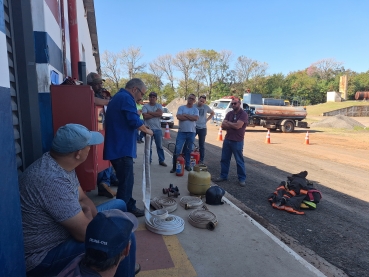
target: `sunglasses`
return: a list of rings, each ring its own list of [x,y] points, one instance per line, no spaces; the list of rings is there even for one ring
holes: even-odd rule
[[[237,105],[239,103],[237,102],[232,102],[231,105]]]
[[[137,86],[136,89],[140,92],[143,97],[144,95],[144,94]]]

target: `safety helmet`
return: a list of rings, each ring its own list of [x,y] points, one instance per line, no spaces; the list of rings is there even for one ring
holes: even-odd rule
[[[218,186],[211,186],[206,192],[206,203],[210,205],[216,205],[225,204],[221,200],[225,193],[225,190],[222,188]]]

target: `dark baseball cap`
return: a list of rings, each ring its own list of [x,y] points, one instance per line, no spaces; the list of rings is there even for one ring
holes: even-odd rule
[[[157,93],[155,92],[150,92],[149,94],[149,98],[150,96],[154,96],[157,97]]]
[[[112,209],[100,212],[99,212],[87,226],[85,240],[85,248],[98,250],[106,253],[107,259],[115,257],[125,249],[130,240],[131,234],[133,232],[138,228],[138,220],[133,214],[116,209]]]
[[[67,124],[59,128],[56,133],[52,143],[52,150],[56,151],[56,152],[65,154],[74,152],[82,149],[88,146],[100,144],[105,140],[102,134],[98,132],[88,130],[85,126],[78,124]]]

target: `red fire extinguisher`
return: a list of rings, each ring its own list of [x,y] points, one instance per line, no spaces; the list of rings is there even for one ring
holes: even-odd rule
[[[184,174],[185,160],[182,154],[181,154],[177,157],[176,164],[176,176],[183,176]]]
[[[198,149],[194,143],[194,149],[190,154],[190,164],[192,168],[197,164],[199,164],[200,157],[200,153]]]

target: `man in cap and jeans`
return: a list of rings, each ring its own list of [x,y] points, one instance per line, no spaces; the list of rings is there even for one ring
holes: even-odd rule
[[[150,92],[149,97],[149,103],[144,105],[142,111],[143,118],[145,119],[145,125],[149,127],[153,132],[153,137],[155,141],[158,156],[159,160],[159,165],[166,167],[164,152],[162,145],[162,138],[163,136],[161,128],[161,124],[160,119],[163,113],[162,105],[156,103],[157,99],[157,94],[154,92]],[[153,138],[150,145],[150,164],[152,161],[152,146]]]
[[[105,196],[109,198],[112,198],[116,196],[116,192],[111,189],[111,185],[118,185],[118,180],[112,166],[111,166],[98,173],[97,178],[98,196]],[[102,79],[100,75],[94,72],[92,72],[87,75],[87,84],[91,86],[94,92],[94,101],[95,105],[104,106],[108,105],[111,98],[110,94],[107,90],[103,88],[103,83],[104,79]]]
[[[138,226],[138,219],[132,214],[115,209],[98,213],[95,218],[91,221],[87,227],[85,241],[85,253],[74,259],[57,277],[69,277],[106,276],[128,276],[126,266],[121,262],[129,257],[131,242],[131,237]],[[141,268],[138,268],[135,274],[139,272]]]
[[[55,276],[72,260],[85,251],[85,236],[87,226],[96,215],[98,211],[118,209],[126,213],[127,209],[125,202],[118,199],[107,202],[96,207],[83,191],[76,175],[75,168],[86,160],[91,146],[102,143],[105,138],[98,132],[93,132],[78,124],[68,124],[58,129],[53,140],[51,150],[45,154],[26,169],[19,177],[19,185],[24,244],[27,276]],[[123,259],[133,276],[135,265],[135,240],[133,235],[129,259]]]

